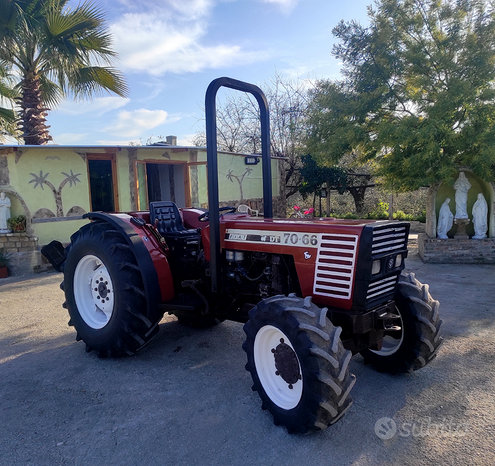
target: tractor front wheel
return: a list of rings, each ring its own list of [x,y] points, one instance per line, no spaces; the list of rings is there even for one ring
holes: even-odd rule
[[[271,297],[262,301],[249,312],[249,320],[244,327],[246,338],[243,348],[246,352],[248,361],[246,367],[251,374],[254,383],[253,390],[257,391],[262,401],[262,408],[267,410],[272,414],[275,424],[285,426],[289,433],[304,433],[325,429],[340,418],[352,404],[349,393],[355,382],[355,377],[348,372],[348,365],[352,356],[351,352],[344,349],[340,340],[341,328],[333,326],[326,316],[327,308],[322,309],[312,303],[310,296],[305,299],[291,295]]]
[[[102,222],[93,222],[84,226],[71,237],[71,243],[67,249],[67,258],[64,268],[64,280],[61,286],[65,290],[66,300],[65,306],[68,310],[70,317],[69,325],[74,326],[77,332],[76,339],[85,341],[87,351],[96,350],[101,357],[110,356],[114,357],[133,354],[147,344],[157,332],[159,318],[152,322],[142,313],[146,306],[146,298],[142,278],[133,253],[130,247],[121,234],[110,225]]]
[[[400,276],[395,297],[396,311],[400,318],[396,329],[386,331],[381,350],[365,349],[361,353],[367,363],[373,364],[379,371],[395,374],[402,372],[411,372],[423,367],[434,359],[442,342],[440,329],[442,322],[439,317],[439,302],[433,299],[430,294],[428,285],[419,282],[413,273],[405,273]]]

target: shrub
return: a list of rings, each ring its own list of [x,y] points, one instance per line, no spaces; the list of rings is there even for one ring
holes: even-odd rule
[[[385,202],[384,202],[380,199],[375,208],[368,214],[367,218],[372,219],[388,219],[389,217],[388,208],[389,210],[389,204]]]
[[[10,253],[4,252],[6,251],[2,248],[0,248],[0,267],[10,267],[11,255]]]
[[[422,223],[426,223],[426,210],[423,210],[420,215],[415,216],[414,220],[416,220]]]
[[[23,214],[18,216],[12,217],[7,220],[7,224],[9,229],[10,229],[14,232],[22,232],[26,230],[26,218]]]
[[[393,214],[393,217],[395,220],[410,221],[414,220],[414,215],[410,214],[405,214],[403,211],[399,210],[397,212]]]

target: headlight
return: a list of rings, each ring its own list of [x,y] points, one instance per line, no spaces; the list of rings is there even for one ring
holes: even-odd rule
[[[380,260],[374,260],[372,264],[372,275],[375,275],[379,273],[381,268],[381,264]]]
[[[395,268],[397,268],[401,266],[402,264],[402,256],[403,255],[399,254],[396,256],[395,263]]]

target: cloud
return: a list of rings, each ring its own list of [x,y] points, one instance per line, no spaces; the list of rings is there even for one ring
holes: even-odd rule
[[[150,110],[142,108],[137,110],[129,111],[120,111],[115,121],[102,130],[113,135],[125,137],[129,140],[140,136],[143,131],[148,131],[164,123],[169,123],[173,121],[177,121],[177,118],[169,118],[168,112],[161,110]]]
[[[164,7],[155,3],[145,8],[141,7],[146,13],[130,11],[119,18],[109,26],[120,57],[119,67],[126,71],[144,72],[154,76],[160,76],[168,72],[177,73],[199,72],[205,69],[216,69],[229,66],[246,65],[266,59],[268,54],[258,51],[248,51],[235,44],[207,44],[208,18],[215,3],[208,0],[169,0]]]
[[[187,146],[194,146],[194,141],[197,136],[197,133],[193,133],[189,134],[182,134],[184,135],[178,137],[178,145]]]
[[[260,0],[264,3],[267,3],[274,4],[280,7],[282,11],[286,14],[289,14],[295,7],[299,1],[300,0]]]
[[[127,105],[131,99],[114,96],[96,98],[90,101],[74,101],[64,100],[57,110],[64,114],[73,115],[78,115],[90,113],[99,116]]]
[[[134,141],[130,138],[127,139],[123,138],[122,139],[114,140],[108,140],[104,139],[102,140],[97,140],[95,144],[97,145],[106,146],[129,146],[131,142],[135,144],[132,145],[141,145],[143,141],[137,140]]]
[[[85,139],[88,135],[87,133],[62,133],[55,136],[53,136],[53,144],[60,145],[74,145],[81,141]]]
[[[173,21],[175,18],[180,17],[180,19],[198,20],[207,17],[217,2],[216,0],[167,0],[164,2],[156,2],[156,0],[141,0],[137,2],[134,0],[121,0],[117,1],[129,12],[138,11],[151,11],[155,18],[164,18],[169,21]]]

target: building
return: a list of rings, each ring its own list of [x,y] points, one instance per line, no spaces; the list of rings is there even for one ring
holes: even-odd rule
[[[81,217],[89,211],[110,211],[126,212],[140,210],[148,210],[149,202],[159,200],[172,200],[180,207],[208,208],[206,158],[206,148],[177,146],[175,137],[168,137],[167,142],[148,146],[20,146],[8,145],[0,146],[0,192],[4,192],[11,202],[11,216],[25,215],[26,219],[26,233],[0,234],[0,246],[14,254],[14,273],[20,274],[40,265],[40,248],[55,239],[66,244],[74,232],[88,221]],[[262,213],[262,172],[259,157],[219,152],[219,195],[221,205],[237,206],[242,203]],[[285,202],[282,159],[272,158],[272,175],[274,216],[285,216]]]

